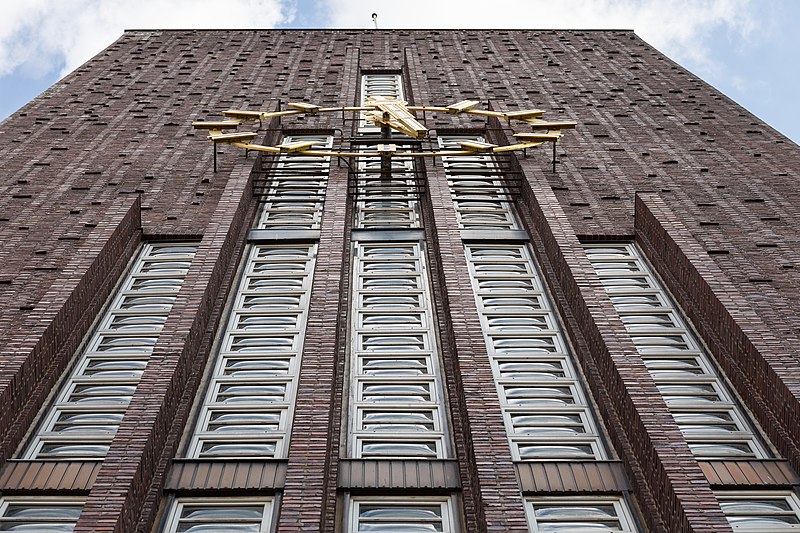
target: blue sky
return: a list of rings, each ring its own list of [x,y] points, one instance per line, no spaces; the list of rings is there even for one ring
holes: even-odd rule
[[[378,26],[384,29],[420,27],[457,28],[632,28],[645,40],[729,96],[794,141],[800,144],[800,109],[795,94],[800,83],[800,32],[795,25],[800,21],[800,0],[493,0],[489,3],[467,0],[407,0],[400,2],[357,0],[51,0],[0,0],[0,119],[4,119],[70,71],[113,42],[125,28],[327,28],[331,27],[372,28],[371,13],[378,12]]]

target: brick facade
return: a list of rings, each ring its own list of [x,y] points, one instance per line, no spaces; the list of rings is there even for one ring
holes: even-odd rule
[[[797,384],[800,283],[796,220],[800,214],[800,151],[797,146],[628,31],[275,31],[132,31],[0,124],[3,193],[0,203],[0,405],[0,495],[73,493],[87,497],[75,531],[150,532],[163,517],[164,496],[209,494],[210,477],[193,487],[174,477],[185,433],[193,425],[193,404],[204,388],[203,376],[258,203],[253,184],[272,159],[249,156],[230,146],[217,147],[218,172],[212,172],[213,148],[191,121],[218,118],[226,108],[266,110],[294,100],[333,106],[358,104],[359,77],[364,70],[400,72],[411,103],[441,105],[472,98],[497,110],[545,108],[547,118],[576,120],[579,126],[558,142],[554,172],[548,145],[503,159],[521,218],[614,454],[607,471],[618,476],[614,490],[590,489],[629,495],[644,531],[726,531],[730,529],[712,490],[748,487],[763,478],[765,488],[793,488],[800,463],[800,389]],[[339,531],[345,493],[456,495],[457,514],[465,531],[527,531],[523,499],[547,484],[512,459],[468,271],[463,242],[440,161],[417,164],[427,182],[420,195],[454,458],[428,464],[397,463],[386,477],[345,456],[346,368],[353,198],[347,162],[332,161],[319,236],[318,253],[288,459],[248,465],[258,480],[221,489],[227,495],[281,494],[277,531]],[[198,240],[201,245],[105,461],[76,461],[58,471],[43,461],[20,461],[18,453],[141,241]],[[639,244],[776,452],[772,460],[731,462],[750,473],[727,481],[718,464],[695,459],[584,252],[582,241],[631,240]],[[285,117],[262,124],[260,133],[273,143],[285,132],[331,132],[350,138],[357,126],[350,116],[326,115],[301,119]],[[427,114],[425,123],[438,133],[470,130],[501,144],[509,143],[511,131],[495,119]],[[183,471],[212,472],[213,464],[187,465]],[[55,477],[77,471],[81,482]]]

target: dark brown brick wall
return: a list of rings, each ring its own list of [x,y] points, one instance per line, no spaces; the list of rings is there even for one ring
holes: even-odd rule
[[[717,266],[664,201],[654,194],[636,196],[636,238],[682,308],[688,315],[718,363],[722,368],[781,456],[786,457],[797,471],[800,466],[800,386],[797,381],[798,367],[796,347],[773,333],[756,314],[736,287]]]
[[[443,167],[427,167],[429,200],[425,202],[426,211],[425,224],[428,229],[428,252],[431,257],[432,286],[442,342],[448,393],[450,397],[456,453],[462,467],[462,481],[468,530],[522,532],[527,531],[522,499],[513,464],[493,374],[480,322],[460,232]]]
[[[62,268],[64,277],[44,288],[44,295],[40,301],[27,300],[25,293],[4,300],[8,307],[0,318],[3,333],[0,348],[0,404],[4,407],[0,411],[0,465],[13,454],[73,356],[129,262],[141,238],[140,205],[137,198],[126,201],[114,201],[103,213],[103,217],[83,240],[76,254],[66,258]],[[23,278],[23,284],[41,272],[43,267],[22,267],[21,271],[6,273],[14,279]],[[45,232],[50,233],[51,229],[41,228]],[[58,264],[54,258],[52,265]]]
[[[431,287],[437,315],[451,415],[452,431],[456,455],[459,459],[466,527],[470,531],[527,531],[523,505],[507,439],[492,370],[486,348],[469,274],[464,248],[444,170],[441,164],[435,166],[429,163],[418,166],[425,169],[427,187],[422,196],[423,220],[426,231],[426,250],[430,259]],[[412,102],[416,105],[431,101],[417,46],[405,49],[406,70],[409,76],[406,84],[413,96]],[[492,457],[492,461],[484,461],[479,458]],[[428,144],[427,149],[437,148],[434,144]]]
[[[79,530],[145,531],[154,518],[168,461],[177,445],[202,369],[204,356],[241,247],[240,228],[252,213],[246,186],[250,164],[235,148],[220,148],[219,172],[211,173],[212,147],[190,124],[194,119],[217,118],[225,108],[271,109],[281,100],[340,105],[355,102],[357,68],[402,69],[414,103],[445,104],[473,98],[501,109],[544,108],[548,117],[577,120],[579,127],[559,142],[557,172],[551,172],[549,150],[534,151],[519,164],[525,173],[523,203],[537,253],[570,330],[587,380],[651,530],[726,528],[699,466],[694,462],[662,403],[650,401],[653,385],[580,250],[576,236],[636,235],[781,454],[800,467],[796,381],[800,324],[800,255],[795,221],[800,213],[800,151],[797,146],[627,31],[470,31],[128,31],[114,44],[0,124],[2,173],[0,188],[0,403],[11,408],[0,412],[0,462],[13,454],[143,235],[147,238],[202,236],[203,245],[178,307],[154,355],[162,369],[150,369],[93,487]],[[485,433],[498,419],[499,409],[474,405],[457,394],[460,385],[486,390],[485,349],[463,280],[463,253],[438,169],[428,167],[433,179],[427,216],[430,241],[439,245],[432,256],[446,351],[476,373],[459,384],[455,365],[448,369],[465,514],[469,528],[523,529],[504,435]],[[319,377],[334,375],[333,389],[321,388],[315,410],[328,426],[327,436],[311,434],[293,444],[293,457],[327,465],[328,471],[305,489],[301,471],[289,461],[283,524],[288,530],[330,529],[335,507],[342,359],[330,351],[342,326],[317,321]],[[317,320],[335,306],[335,297],[325,294],[347,278],[347,235],[339,224],[346,212],[327,213],[321,244],[328,264],[318,264]],[[433,128],[485,127],[481,118],[427,115]],[[330,128],[329,118],[283,119],[283,128]],[[702,301],[681,289],[703,277]],[[334,173],[333,194],[341,201],[341,172]],[[486,452],[492,459],[475,466],[471,459]],[[645,199],[633,217],[636,192]],[[498,515],[505,502],[517,510]],[[305,384],[316,378],[304,370]]]
[[[347,31],[131,32],[1,124],[0,133],[10,141],[2,146],[5,194],[0,200],[0,233],[3,237],[2,314],[19,315],[8,302],[40,300],[79,241],[102,216],[103,205],[120,196],[142,194],[144,225],[173,233],[201,233],[223,190],[231,148],[223,149],[221,175],[208,175],[212,148],[190,126],[191,119],[216,116],[227,107],[262,108],[279,99],[307,99],[329,104],[352,102],[341,80],[347,47],[359,48],[362,66],[400,67],[413,49],[428,96],[439,104],[470,97],[512,108],[534,106],[550,110],[549,115],[575,119],[581,126],[560,142],[559,173],[546,177],[579,236],[631,233],[634,192],[657,191],[671,204],[704,249],[719,251],[712,257],[768,326],[795,340],[800,328],[800,282],[796,273],[798,255],[792,219],[797,217],[800,152],[795,145],[628,32],[556,31]],[[48,265],[32,279],[9,274]],[[464,125],[467,119],[438,118],[432,125]],[[535,156],[536,166],[545,171],[550,160],[543,152]]]
[[[351,207],[348,196],[348,167],[332,159],[322,216],[319,245],[309,306],[309,312],[289,451],[289,459],[278,524],[279,531],[327,531],[335,527],[338,470],[346,353],[346,329],[349,312],[350,262],[350,231]],[[337,61],[342,87],[356,87],[360,80],[357,49],[347,48]],[[318,126],[332,132],[342,126],[339,117],[322,117]]]
[[[339,440],[342,405],[342,388],[336,384],[341,382],[345,355],[345,334],[344,327],[347,323],[347,298],[339,298],[343,288],[349,287],[345,260],[349,257],[349,232],[345,232],[347,209],[347,167],[336,167],[334,163],[329,180],[320,233],[320,241],[309,307],[309,312],[289,452],[289,465],[280,514],[279,531],[324,531],[327,523],[331,528],[335,513],[336,491],[336,476],[339,453]]]
[[[231,279],[229,272],[235,269],[249,220],[245,215],[252,214],[255,201],[250,180],[252,161],[240,156],[207,227],[197,252],[151,356],[88,497],[75,532],[132,531],[137,524],[151,484],[156,476],[160,486],[163,482],[163,472],[157,470],[163,456],[174,457],[176,440],[171,440],[172,447],[165,447],[175,420],[193,364],[197,360],[206,361],[216,325],[210,318],[219,319],[219,312],[214,310],[223,303],[218,298],[222,282]],[[144,521],[153,521],[151,517],[143,517]]]
[[[652,530],[685,531],[728,531],[729,527],[703,474],[688,447],[606,293],[596,276],[562,208],[540,174],[530,168],[525,159],[521,166],[527,173],[526,179],[520,183],[524,217],[533,236],[537,257],[553,287],[558,287],[556,302],[573,337],[581,340],[576,355],[587,375],[590,389],[597,391],[599,412],[614,430],[621,424],[624,431],[611,431],[609,435],[612,443],[625,462],[630,477],[645,509],[656,507],[656,513],[644,513],[648,525]]]

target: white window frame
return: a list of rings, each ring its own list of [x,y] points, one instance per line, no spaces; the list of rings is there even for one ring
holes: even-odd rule
[[[7,516],[7,511],[10,506],[27,506],[32,509],[41,508],[48,508],[53,506],[72,507],[79,507],[82,509],[86,499],[82,497],[70,497],[48,496],[37,495],[35,496],[4,496],[0,497],[0,529],[10,523],[20,523],[38,524],[43,523],[70,524],[75,525],[78,521],[49,519],[37,520],[23,520],[17,521]]]
[[[786,531],[800,531],[800,499],[794,491],[786,490],[782,491],[768,490],[732,491],[724,491],[720,490],[714,492],[720,504],[730,501],[751,501],[776,500],[785,502],[790,509],[790,513],[781,513],[784,515],[789,515],[797,519],[798,524],[787,524],[786,527],[775,529],[770,529],[770,533],[774,532],[776,533]],[[731,522],[731,526],[734,531],[749,531],[753,532],[764,531],[762,527],[748,527],[745,525],[736,526]],[[737,514],[725,513],[726,517],[735,516],[752,516],[756,517],[761,516],[767,517],[773,514]],[[724,504],[723,506],[723,512],[725,512]]]
[[[351,306],[349,404],[348,429],[348,456],[355,458],[395,459],[425,459],[450,457],[451,453],[449,440],[442,373],[432,311],[432,302],[422,241],[385,241],[381,242],[354,242],[353,247],[353,279],[354,295]],[[431,413],[432,427],[422,431],[420,424],[392,422],[386,425],[398,424],[398,431],[364,429],[368,424],[362,419],[364,414],[376,411],[391,412],[409,417],[424,412]],[[362,395],[365,387],[379,387],[397,385],[399,379],[403,385],[424,387],[428,396],[427,400],[403,402],[401,395],[386,402],[367,399]],[[364,361],[372,361],[377,364],[383,359],[389,363],[406,361],[410,366],[424,360],[418,374],[409,376],[385,375],[371,371],[363,366]],[[362,342],[364,336],[389,339],[411,335],[422,339],[422,348],[412,350],[394,349],[390,343],[383,349],[366,349]],[[378,329],[363,326],[362,316],[395,316],[404,312],[423,316],[420,324],[395,323],[389,327]],[[432,454],[365,454],[365,446],[382,443],[414,446],[431,449]],[[397,308],[369,307],[364,300],[365,295],[371,298],[383,297],[414,298],[416,302],[411,308]],[[413,279],[414,283],[407,287],[369,288],[364,285],[364,279]],[[400,267],[398,272],[385,272],[379,265],[394,265]],[[377,267],[368,270],[365,266]]]
[[[271,533],[274,529],[274,520],[277,506],[274,497],[176,497],[170,504],[167,515],[160,533],[175,533],[180,524],[182,511],[185,506],[205,506],[222,509],[226,508],[263,505],[263,510],[258,533]]]
[[[360,102],[360,106],[365,106],[369,97],[374,96],[387,96],[395,98],[399,100],[404,100],[404,93],[402,77],[400,73],[384,73],[368,72],[361,75],[360,93],[361,97]],[[380,127],[374,125],[368,122],[362,112],[359,119],[358,134],[372,134],[380,132]],[[376,83],[381,80],[386,80],[382,87],[375,87]]]
[[[525,497],[525,508],[529,526],[531,533],[537,533],[542,531],[535,516],[536,505],[574,507],[590,506],[594,505],[613,506],[616,513],[616,518],[620,524],[620,528],[609,530],[621,533],[638,533],[638,529],[634,520],[633,515],[626,501],[620,496],[588,496],[582,497]],[[571,529],[563,529],[564,533],[569,533]]]
[[[412,157],[392,156],[392,181],[391,186],[374,171],[380,168],[380,157],[375,157],[360,157],[356,162],[357,171],[361,177],[356,188],[355,219],[354,227],[358,229],[405,228],[421,228],[420,206],[414,172],[414,162]],[[378,145],[360,145],[359,151],[373,151]],[[412,149],[412,145],[399,143],[394,143],[401,149]],[[389,202],[397,205],[388,207],[384,204]],[[366,174],[367,170],[371,170],[371,174]]]
[[[265,192],[255,226],[256,228],[279,231],[297,229],[319,229],[320,225],[330,169],[330,157],[282,154],[277,157],[274,168],[268,171],[270,183]],[[282,138],[282,143],[305,141],[317,141],[313,149],[330,149],[333,145],[333,135],[290,135]],[[305,189],[307,194],[303,196],[292,193],[299,187]]]
[[[491,363],[513,459],[518,461],[571,460],[603,460],[610,456],[600,436],[599,425],[583,387],[581,377],[560,328],[559,323],[544,287],[529,245],[520,243],[501,244],[465,244],[465,252],[483,333]],[[574,435],[564,435],[555,424],[550,433],[541,425],[539,435],[531,435],[514,425],[512,418],[518,416],[545,416],[549,414],[577,415],[583,424]],[[507,396],[510,389],[516,392],[529,389],[532,395],[552,388],[568,388],[571,393],[571,402],[562,406],[543,405],[527,406]],[[530,349],[517,354],[497,353],[495,340],[497,338],[549,339],[554,351],[538,353]],[[499,317],[518,318],[538,318],[543,316],[551,329],[536,329],[511,333],[495,330],[488,321]],[[490,297],[536,297],[539,309],[505,311],[501,309],[488,310],[485,304]],[[500,367],[507,363],[525,365],[550,365],[563,371],[563,376],[532,373],[528,377],[524,371],[518,376],[504,374]],[[527,289],[488,289],[480,287],[480,279],[512,280],[527,279],[531,281]],[[506,265],[517,265],[513,275],[498,274],[489,269],[480,272],[477,266]],[[475,250],[514,251],[506,254],[507,260],[487,258],[487,254],[474,255]],[[540,449],[542,455],[527,456],[521,451],[529,447]],[[569,450],[573,448],[588,450],[586,454],[572,454]]]
[[[482,230],[517,230],[521,228],[517,214],[510,196],[500,177],[496,175],[498,167],[494,157],[488,154],[474,154],[476,155],[443,156],[442,160],[446,175],[459,226],[461,229]],[[439,147],[443,149],[461,150],[456,141],[470,141],[485,142],[484,136],[476,135],[446,135],[438,137]],[[466,168],[473,170],[482,168],[487,170],[486,175],[474,174],[461,174],[458,170]],[[495,204],[491,207],[473,208],[470,204],[479,200]],[[480,219],[480,215],[498,217],[497,221]],[[485,185],[470,184],[465,188],[464,183],[480,181],[485,180]]]
[[[84,430],[64,432],[55,429],[62,417],[88,418],[92,416],[114,418],[123,417],[165,322],[161,322],[156,326],[148,326],[147,330],[109,328],[118,319],[141,317],[146,320],[166,320],[198,247],[198,243],[172,242],[154,242],[143,244],[98,320],[97,325],[86,339],[74,365],[56,393],[54,401],[46,407],[35,433],[22,454],[23,459],[62,459],[67,460],[103,458],[122,420],[113,422],[77,423],[77,427],[84,426]],[[81,402],[76,399],[76,391],[88,387],[98,391],[106,387],[110,393],[114,387],[129,388],[131,393],[105,394],[106,401]],[[154,341],[144,346],[132,346],[105,350],[110,346],[106,339],[125,340],[148,339]],[[161,298],[167,301],[154,307],[130,308],[128,304],[141,298]],[[48,456],[42,451],[50,446],[63,446],[74,450],[71,454]],[[176,280],[165,286],[133,288],[139,281]],[[103,370],[94,365],[98,363],[122,368]],[[177,272],[159,272],[158,265]]]
[[[195,458],[283,458],[287,457],[307,322],[318,244],[277,244],[251,245],[246,252],[242,276],[231,296],[232,306],[225,325],[219,331],[219,348],[216,352],[207,389],[203,394],[196,424],[191,435],[186,457]],[[212,419],[227,413],[232,415],[257,414],[272,416],[278,414],[279,421],[276,429],[265,426],[261,432],[254,429],[223,431],[211,427]],[[285,388],[282,397],[269,402],[220,402],[220,391],[231,387],[259,387],[277,386]],[[277,336],[290,339],[290,345],[273,348],[256,348],[246,351],[233,351],[232,346],[233,338],[273,338]],[[285,372],[264,370],[265,375],[239,376],[229,373],[229,363],[236,361],[258,365],[261,361],[267,367],[270,362],[282,364],[288,361]],[[290,316],[295,321],[285,326],[275,326],[266,331],[240,329],[241,318],[271,317]],[[243,304],[250,297],[289,296],[298,303],[285,308],[260,310]],[[202,452],[206,446],[230,446],[233,451],[237,445],[245,447],[249,444],[274,447],[273,453],[216,453],[207,455]],[[255,279],[296,280],[300,278],[301,284],[292,288],[252,288],[251,281]],[[282,264],[292,265],[288,270],[274,269],[260,271],[256,265],[272,265],[278,267]],[[296,268],[302,264],[302,271]]]
[[[629,286],[623,289],[606,283],[604,287],[621,317],[650,316],[658,314],[668,315],[673,322],[673,326],[660,326],[649,329],[641,327],[632,328],[629,323],[624,323],[642,358],[652,367],[659,361],[669,362],[684,357],[694,357],[700,364],[693,367],[703,372],[694,376],[683,373],[678,376],[671,376],[661,368],[661,372],[650,370],[658,388],[689,386],[711,387],[720,401],[692,404],[691,400],[666,402],[672,414],[689,414],[708,415],[711,419],[714,413],[725,413],[738,430],[723,432],[717,428],[729,424],[718,424],[704,432],[697,429],[685,430],[676,418],[686,440],[696,457],[703,460],[726,459],[764,459],[772,456],[759,435],[755,424],[744,409],[721,371],[715,366],[701,340],[690,326],[684,315],[634,242],[587,244],[583,246],[589,260],[601,280],[647,279],[648,287]],[[682,339],[686,349],[677,349],[668,345],[660,346],[642,341],[661,337]],[[643,306],[630,305],[624,298],[655,297],[659,304]],[[730,450],[745,448],[750,451],[723,453],[703,452],[708,446],[731,446]]]
[[[342,533],[360,533],[360,506],[367,506],[406,507],[432,507],[439,506],[442,519],[442,528],[441,533],[456,533],[460,531],[454,506],[457,499],[453,496],[379,496],[354,496],[345,494],[345,522]],[[423,520],[418,523],[427,523]]]

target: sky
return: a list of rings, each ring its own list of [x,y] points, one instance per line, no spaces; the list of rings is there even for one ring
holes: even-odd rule
[[[793,140],[800,145],[800,105],[795,95],[800,84],[800,0],[405,0],[401,1],[369,0],[0,0],[0,121],[116,40],[127,29],[180,28],[374,28],[371,13],[378,13],[377,24],[380,29],[410,28],[633,29],[640,37]]]

